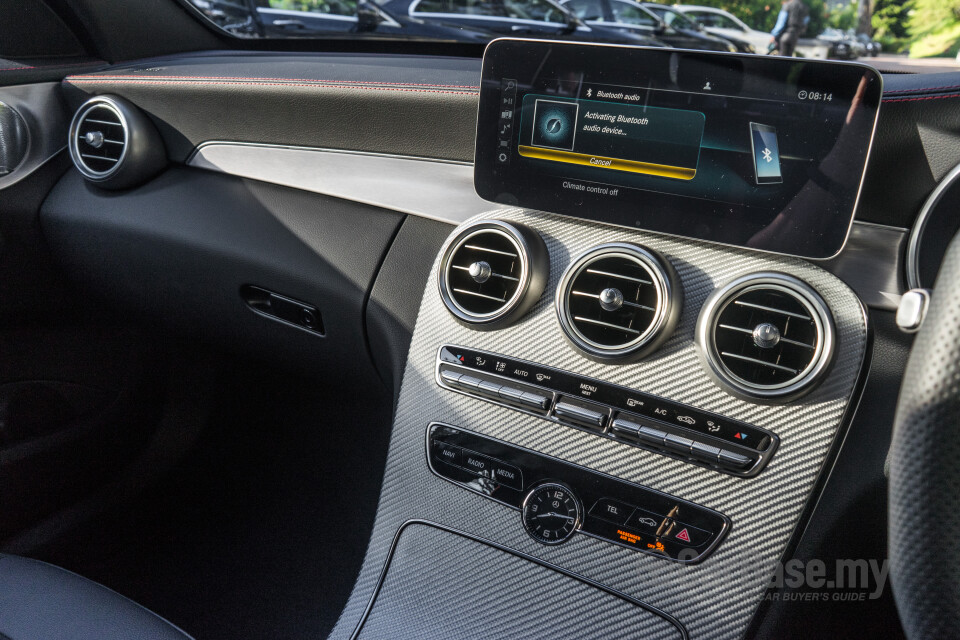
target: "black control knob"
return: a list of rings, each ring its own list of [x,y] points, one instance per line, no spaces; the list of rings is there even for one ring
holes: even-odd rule
[[[542,544],[553,545],[562,543],[569,539],[582,523],[582,507],[579,500],[569,487],[556,483],[544,483],[532,489],[522,503],[522,521],[525,529],[529,535]]]

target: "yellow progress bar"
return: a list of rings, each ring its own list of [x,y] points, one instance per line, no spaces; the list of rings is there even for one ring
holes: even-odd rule
[[[591,155],[559,150],[520,145],[518,149],[521,156],[552,161],[639,173],[684,180],[689,180],[694,178],[696,174],[696,168],[687,168]]]

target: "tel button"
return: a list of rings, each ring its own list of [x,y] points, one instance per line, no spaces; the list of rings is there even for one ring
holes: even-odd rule
[[[624,525],[630,515],[633,511],[634,507],[610,498],[602,498],[594,504],[589,513],[592,516],[620,525]]]

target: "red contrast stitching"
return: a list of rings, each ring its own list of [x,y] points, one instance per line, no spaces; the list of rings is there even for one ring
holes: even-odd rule
[[[929,91],[940,90],[955,89],[960,88],[960,85],[951,85],[947,86],[943,86],[929,87],[914,89],[895,90],[891,91],[886,91],[885,94],[921,93]]]
[[[133,79],[119,81],[128,84],[148,84],[161,85],[168,84],[200,85],[251,86],[277,86],[344,89],[407,92],[432,93],[475,96],[477,92],[421,89],[390,87],[382,87],[351,85],[347,86],[332,84],[308,84],[277,82],[214,82],[206,81],[202,82],[166,80],[160,81],[153,81],[145,79]],[[68,78],[69,82],[97,82],[98,76],[85,76]]]
[[[910,98],[886,99],[882,101],[888,103],[901,102],[907,102],[931,100],[960,97],[960,93],[959,93],[945,95]]]
[[[187,76],[144,76],[140,77],[125,75],[96,75],[94,76],[83,76],[83,78],[118,80],[126,81],[137,80],[174,80],[179,81],[202,80],[218,80],[291,83],[312,83],[386,85],[421,87],[440,87],[464,89],[480,89],[475,85],[458,85],[414,83],[340,80],[320,79],[253,77]],[[80,79],[80,76],[71,76],[67,80]]]
[[[0,71],[4,71],[23,70],[35,69],[37,67],[29,66],[21,66],[19,67],[12,67],[0,68]]]

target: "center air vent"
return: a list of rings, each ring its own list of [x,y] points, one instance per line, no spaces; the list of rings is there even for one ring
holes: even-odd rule
[[[100,96],[89,100],[78,109],[71,123],[68,146],[73,163],[86,179],[106,188],[125,188],[146,180],[165,166],[166,155],[160,136],[150,120],[139,110],[120,98]]]
[[[697,333],[697,342],[712,374],[726,387],[737,395],[755,399],[789,400],[809,391],[828,369],[832,357],[834,342],[833,322],[825,303],[808,285],[793,277],[777,273],[759,273],[740,278],[719,289],[708,300],[700,316]]]
[[[461,232],[450,244],[441,261],[439,279],[441,297],[450,311],[461,321],[482,327],[501,326],[509,320],[526,312],[542,295],[549,273],[549,261],[546,247],[539,234],[518,224],[489,220],[472,224]]]
[[[672,333],[679,318],[682,304],[677,275],[668,261],[652,250],[629,244],[613,243],[593,248],[572,263],[564,275],[558,288],[556,305],[561,325],[573,344],[589,356],[600,359],[638,358],[651,352]]]

